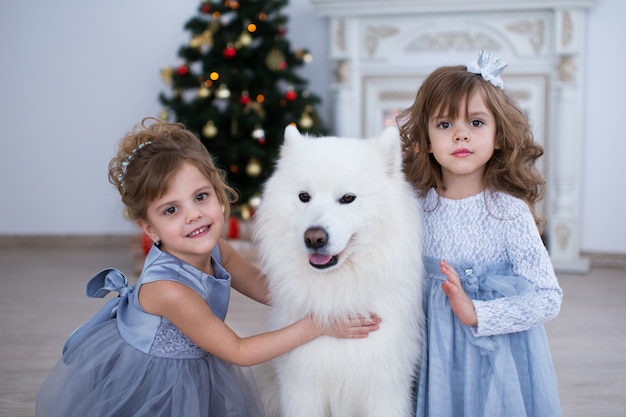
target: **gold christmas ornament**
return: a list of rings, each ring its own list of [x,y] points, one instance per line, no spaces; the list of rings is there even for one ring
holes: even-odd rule
[[[168,67],[164,67],[161,71],[161,76],[165,83],[170,86],[172,85],[172,78],[174,71],[172,67],[166,66]]]
[[[205,125],[202,130],[203,135],[208,138],[212,138],[216,136],[218,131],[217,128],[212,120],[209,120]]]
[[[202,98],[206,98],[210,96],[210,90],[207,88],[203,86],[198,90],[198,97]]]
[[[216,31],[220,29],[221,24],[219,19],[220,17],[219,11],[213,14],[213,16],[214,20],[211,20],[208,25],[208,29],[211,33],[215,33]]]
[[[239,37],[239,43],[243,46],[245,47],[250,45],[252,42],[252,38],[249,33],[244,31],[241,34]]]
[[[273,48],[269,53],[265,61],[267,66],[270,70],[277,71],[282,70],[285,62],[285,57],[283,53],[277,48]]]
[[[198,49],[199,48],[202,46],[201,37],[200,35],[196,35],[190,39],[189,44],[190,47]]]
[[[255,177],[259,175],[260,175],[262,168],[259,162],[256,158],[252,158],[246,167],[246,173],[248,176]]]
[[[246,204],[242,204],[239,208],[240,215],[243,220],[249,220],[251,216],[251,212],[250,207]]]
[[[313,120],[307,112],[303,113],[299,121],[299,124],[301,128],[307,129],[311,128],[313,125]]]
[[[213,33],[209,30],[205,30],[202,34],[196,35],[191,38],[189,45],[194,48],[199,49],[205,46],[209,48],[213,47]]]
[[[167,110],[166,109],[162,109],[159,114],[159,119],[163,121],[167,121],[169,118],[169,114]]]
[[[257,102],[250,101],[245,105],[243,110],[244,114],[248,114],[251,110],[252,111],[256,112],[259,116],[264,117],[265,117],[265,112],[261,103]]]

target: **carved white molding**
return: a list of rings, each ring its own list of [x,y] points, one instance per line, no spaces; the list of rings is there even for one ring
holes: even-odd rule
[[[330,19],[330,57],[334,78],[333,91],[334,133],[341,136],[369,136],[391,121],[397,112],[410,104],[424,76],[440,65],[461,64],[475,57],[480,49],[490,49],[510,65],[503,76],[506,89],[516,97],[533,122],[537,138],[545,147],[546,154],[542,162],[547,178],[546,201],[541,208],[548,222],[548,247],[557,271],[587,272],[590,263],[580,257],[580,200],[583,133],[583,74],[585,27],[588,9],[594,6],[595,0],[426,0],[310,0],[318,12]]]
[[[491,11],[495,10],[502,11],[551,10],[568,9],[587,9],[592,7],[597,0],[529,0],[525,1],[515,0],[475,0],[471,1],[465,0],[310,0],[320,15],[334,17],[382,16],[395,16],[431,13],[459,13]]]

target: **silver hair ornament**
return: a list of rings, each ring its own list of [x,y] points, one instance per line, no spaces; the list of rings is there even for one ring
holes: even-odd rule
[[[144,147],[152,143],[151,141],[147,141],[139,145],[129,153],[127,157],[122,161],[121,166],[122,173],[119,174],[117,178],[119,182],[123,185],[123,179],[127,171],[127,167],[133,158],[137,153],[140,150]]]
[[[491,52],[481,50],[477,61],[470,61],[466,66],[468,72],[481,75],[483,79],[489,82],[497,88],[503,89],[504,83],[500,76],[500,75],[508,64],[505,63],[497,58],[493,58]]]

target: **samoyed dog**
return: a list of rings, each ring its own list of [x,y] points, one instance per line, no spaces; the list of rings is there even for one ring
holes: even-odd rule
[[[311,314],[321,323],[329,324],[338,318],[376,313],[382,320],[379,330],[362,339],[341,339],[321,337],[276,359],[273,364],[278,386],[279,414],[268,409],[268,416],[299,417],[407,417],[413,414],[412,390],[421,350],[422,293],[421,218],[414,190],[405,180],[401,165],[401,142],[396,128],[387,128],[379,137],[366,139],[303,136],[294,126],[288,126],[274,173],[264,185],[261,204],[255,215],[254,238],[258,246],[261,266],[266,275],[272,305],[271,318],[273,328],[283,327]]]

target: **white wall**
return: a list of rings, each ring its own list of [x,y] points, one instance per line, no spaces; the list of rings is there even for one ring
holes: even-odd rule
[[[626,78],[623,73],[626,68],[626,29],[623,19],[626,14],[626,3],[622,0],[597,0],[595,8],[591,9],[588,26],[587,61],[587,96],[585,142],[583,151],[582,226],[581,249],[594,252],[626,253],[626,139],[625,118]]]
[[[195,13],[199,0],[135,0],[131,2],[86,2],[79,0],[48,1],[0,1],[0,235],[95,234],[122,234],[135,230],[123,217],[118,196],[107,180],[107,165],[118,139],[144,116],[158,114],[160,110],[157,96],[164,88],[159,72],[163,66],[178,64],[177,50],[188,39],[182,25]],[[594,252],[626,253],[626,193],[623,157],[624,142],[620,121],[624,117],[622,100],[626,95],[626,83],[620,73],[626,66],[626,50],[623,46],[626,30],[621,21],[626,12],[626,3],[621,0],[599,0],[590,13],[588,32],[588,102],[585,129],[582,250]],[[310,88],[324,99],[322,113],[330,124],[330,108],[327,22],[316,15],[308,0],[292,0],[286,10],[290,16],[288,35],[294,48],[307,47],[315,58],[301,73],[310,83]]]

